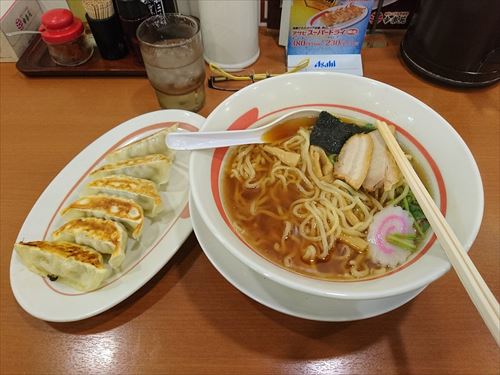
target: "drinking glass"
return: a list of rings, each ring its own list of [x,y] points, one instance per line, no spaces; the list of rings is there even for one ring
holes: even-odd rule
[[[199,24],[195,18],[178,14],[169,14],[161,15],[155,15],[143,21],[137,29],[137,35],[148,78],[156,93],[161,108],[180,109],[197,111],[202,107],[205,97],[204,81],[205,77],[205,68],[203,56],[203,49]]]

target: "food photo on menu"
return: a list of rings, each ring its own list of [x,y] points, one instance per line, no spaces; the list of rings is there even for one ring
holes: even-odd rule
[[[495,2],[392,0],[4,0],[0,2],[1,74],[2,246],[0,372],[7,374],[164,374],[284,374],[499,374],[500,345],[500,239],[498,235],[500,120],[500,70],[498,66],[500,5]],[[31,353],[29,362],[20,353]]]

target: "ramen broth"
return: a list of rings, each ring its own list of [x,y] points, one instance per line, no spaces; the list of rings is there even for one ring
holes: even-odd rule
[[[232,178],[228,178],[228,174],[225,170],[223,182],[223,193],[226,209],[234,228],[251,249],[279,266],[283,267],[285,254],[275,250],[275,244],[281,241],[283,230],[283,220],[260,214],[254,216],[250,211],[250,202],[260,194],[259,189],[242,189],[237,180]],[[307,276],[323,279],[341,280],[353,278],[347,271],[349,267],[349,261],[354,260],[358,257],[358,261],[366,263],[369,267],[382,273],[386,270],[367,259],[367,254],[353,251],[347,259],[340,259],[345,249],[345,245],[339,242],[324,260],[313,262],[304,262],[300,255],[301,250],[312,244],[312,242],[298,236],[291,235],[284,241],[288,253],[296,254],[290,258],[291,263],[285,268]],[[279,198],[280,207],[289,207],[295,201],[301,198],[301,194],[295,187],[289,187],[285,192],[281,185],[277,184],[268,194]],[[269,201],[269,205],[264,205],[264,208],[272,212],[276,210],[276,206],[273,201]],[[231,198],[238,194],[238,189],[244,202],[236,202]],[[229,157],[227,166],[231,164],[234,154]],[[297,223],[291,231],[292,235],[297,230]]]
[[[278,142],[291,137],[297,132],[299,128],[304,127],[308,128],[314,125],[316,118],[314,117],[300,117],[286,120],[276,125],[271,129],[263,134],[262,139],[264,142],[269,143]]]
[[[315,243],[299,235],[300,220],[291,213],[291,206],[296,202],[304,197],[303,193],[293,184],[284,185],[278,181],[265,187],[265,192],[258,186],[247,188],[240,180],[231,175],[231,167],[241,148],[233,148],[225,160],[222,181],[222,193],[224,206],[233,227],[240,237],[257,253],[281,267],[294,272],[311,277],[329,280],[352,280],[357,278],[370,277],[387,272],[388,268],[379,265],[372,262],[368,251],[357,251],[337,239],[325,257],[312,261],[303,259],[304,250]],[[314,118],[308,117],[289,120],[288,124],[292,130],[278,125],[277,130],[272,130],[276,134],[268,134],[268,138],[276,141],[293,136],[301,126],[308,129],[314,124]],[[270,173],[273,162],[272,158],[264,158],[259,162],[263,167],[257,171],[256,180],[260,179],[258,174],[265,175]],[[356,271],[369,268],[369,275],[356,277]],[[255,214],[254,201],[258,201],[260,213]],[[291,227],[284,230],[285,222],[291,223]],[[274,142],[271,146],[280,145],[284,142]],[[417,171],[421,173],[421,167]]]

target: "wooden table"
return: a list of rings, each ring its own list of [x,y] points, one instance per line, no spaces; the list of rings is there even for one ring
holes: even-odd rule
[[[82,374],[206,374],[326,374],[341,373],[366,374],[500,374],[500,352],[453,271],[442,277],[411,302],[396,310],[375,318],[347,323],[328,323],[303,320],[278,313],[248,298],[233,287],[213,268],[192,234],[171,261],[144,287],[114,308],[98,316],[80,322],[61,324],[49,323],[32,318],[14,301],[9,282],[9,269],[12,247],[23,221],[40,194],[53,178],[80,150],[109,129],[134,116],[159,109],[153,92],[146,78],[45,78],[29,79],[16,71],[14,64],[1,63],[1,233],[0,292],[1,314],[0,349],[0,373]],[[475,157],[483,178],[486,205],[481,230],[470,252],[472,258],[498,299],[500,292],[500,244],[499,239],[500,193],[500,90],[499,86],[473,90],[444,88],[430,83],[414,75],[400,62],[397,42],[388,47],[363,50],[365,76],[393,85],[416,97],[436,110],[460,133]],[[275,38],[262,34],[261,40],[262,55],[254,67],[256,72],[280,72],[284,70],[284,51],[276,45]],[[207,102],[199,114],[207,116],[229,93],[208,90]]]

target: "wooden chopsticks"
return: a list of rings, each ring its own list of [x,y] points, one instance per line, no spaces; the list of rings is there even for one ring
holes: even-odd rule
[[[377,127],[388,148],[395,160],[424,213],[454,269],[474,304],[497,343],[500,347],[500,306],[493,294],[484,281],[477,269],[457,238],[453,231],[432,199],[411,165],[404,154],[398,143],[385,122],[377,121]]]

